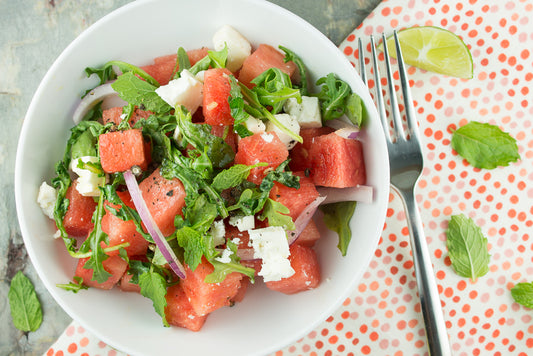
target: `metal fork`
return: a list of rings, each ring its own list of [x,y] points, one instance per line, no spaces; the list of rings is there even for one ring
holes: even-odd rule
[[[382,36],[391,112],[394,136],[390,134],[384,98],[381,85],[374,37],[370,35],[370,41],[376,93],[376,102],[386,138],[390,164],[391,187],[399,194],[402,199],[406,213],[416,277],[426,332],[429,354],[433,356],[451,355],[450,347],[437,286],[419,212],[415,198],[414,189],[423,168],[423,159],[418,129],[418,125],[415,115],[408,81],[398,38],[395,30],[394,35],[400,81],[405,109],[404,113],[407,120],[407,132],[404,130],[399,108],[385,35]],[[360,37],[358,41],[359,57],[359,68],[362,79],[367,85],[363,45]]]

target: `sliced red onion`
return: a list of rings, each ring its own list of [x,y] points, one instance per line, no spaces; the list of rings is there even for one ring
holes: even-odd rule
[[[340,119],[332,119],[334,120],[329,120],[325,122],[325,125],[332,128],[336,130],[344,129],[345,128],[358,129],[357,127],[350,123]]]
[[[355,139],[358,137],[359,131],[360,130],[355,127],[351,127],[353,128],[344,128],[336,130],[335,133],[341,137],[348,139]]]
[[[289,239],[288,240],[289,246],[296,241],[296,240],[312,218],[318,207],[327,197],[320,196],[309,204],[296,219],[294,223],[295,225],[295,230],[288,232]]]
[[[356,139],[360,131],[358,127],[340,119],[334,119],[326,122],[326,126],[330,127],[336,130],[335,133],[340,136],[347,139]]]
[[[73,120],[77,125],[92,107],[93,107],[99,102],[107,97],[112,95],[116,96],[117,94],[111,86],[111,83],[107,83],[97,87],[92,90],[83,98],[74,112],[73,116]]]
[[[241,249],[238,249],[236,255],[243,261],[248,261],[254,260],[258,259],[254,257],[254,249],[252,248],[245,248]]]
[[[341,188],[320,187],[316,187],[320,195],[326,197],[322,204],[326,204],[344,201],[356,201],[370,204],[373,200],[373,189],[371,186],[363,185],[359,185],[355,187]]]
[[[141,219],[149,233],[174,272],[182,279],[186,278],[185,269],[178,259],[157,225],[148,209],[145,201],[143,198],[136,179],[131,170],[126,170],[124,174],[125,181],[131,196],[133,202]]]

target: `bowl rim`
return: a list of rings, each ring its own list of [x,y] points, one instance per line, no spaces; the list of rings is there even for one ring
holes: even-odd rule
[[[113,346],[117,343],[106,335],[102,335],[99,331],[94,329],[91,325],[87,325],[83,319],[79,319],[76,311],[63,301],[62,297],[58,293],[58,289],[47,277],[44,273],[42,265],[32,245],[27,227],[26,215],[22,201],[22,194],[21,177],[23,173],[21,163],[23,159],[24,149],[29,129],[28,117],[33,117],[37,108],[36,98],[40,97],[60,65],[76,46],[77,43],[92,35],[96,28],[110,21],[115,17],[131,11],[136,8],[164,2],[167,0],[138,0],[122,6],[110,12],[98,20],[73,40],[69,44],[54,61],[40,82],[31,100],[20,132],[15,163],[15,178],[14,183],[17,217],[26,248],[38,275],[48,291],[59,305],[66,311],[69,316],[76,320],[88,330],[106,343]],[[241,0],[259,7],[266,7],[281,13],[297,22],[322,41],[324,46],[329,46],[332,51],[337,52],[339,59],[343,61],[348,65],[353,68],[342,52],[321,32],[308,22],[297,15],[278,5],[264,0]],[[326,319],[331,313],[337,309],[353,290],[347,287],[342,295],[338,295],[336,301],[316,315],[315,322],[311,324],[305,329],[297,331],[286,340],[272,345],[270,349],[260,350],[268,353],[273,352],[304,336],[308,332]],[[366,256],[364,264],[366,270],[378,244],[383,225],[375,226],[372,236],[374,239],[372,249]],[[367,91],[358,94],[362,96],[368,115],[377,118],[377,111]],[[359,273],[353,275],[349,282],[349,286],[354,286],[362,277],[364,270]],[[378,221],[384,222],[386,214],[386,203],[379,211]],[[389,186],[381,187],[382,200],[389,195]],[[120,349],[130,353],[135,353],[135,350],[129,350],[127,345],[117,345]],[[386,171],[382,172],[387,182],[389,176],[388,165]],[[354,68],[352,72],[357,81],[361,80]],[[378,119],[377,125],[382,126]],[[223,0],[212,0],[220,2]]]

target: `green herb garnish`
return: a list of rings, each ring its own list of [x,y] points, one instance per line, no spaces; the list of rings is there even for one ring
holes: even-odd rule
[[[474,282],[489,271],[490,256],[488,252],[487,240],[482,233],[480,228],[469,218],[462,214],[452,216],[446,233],[447,237],[447,246],[452,266],[458,275],[465,277],[471,278]]]

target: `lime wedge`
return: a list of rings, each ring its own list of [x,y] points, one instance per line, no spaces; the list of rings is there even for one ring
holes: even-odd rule
[[[405,63],[429,71],[460,78],[472,79],[473,75],[473,65],[472,56],[468,48],[461,38],[449,31],[441,28],[430,26],[421,26],[404,29],[398,32],[398,36],[404,60]],[[396,58],[396,52],[394,42],[394,36],[387,37],[387,45],[391,56]],[[378,49],[382,50],[383,44],[380,44]]]

